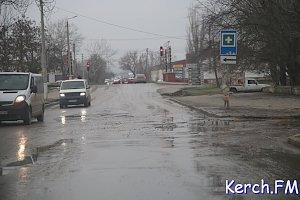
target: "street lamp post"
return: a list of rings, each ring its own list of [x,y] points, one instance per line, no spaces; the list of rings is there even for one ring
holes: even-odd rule
[[[68,59],[68,64],[69,74],[71,77],[72,73],[72,69],[71,62],[72,64],[70,49],[69,33],[69,27],[68,20],[72,19],[77,17],[78,16],[74,16],[70,18],[67,18],[67,52],[68,50],[67,54],[68,53],[67,57]]]

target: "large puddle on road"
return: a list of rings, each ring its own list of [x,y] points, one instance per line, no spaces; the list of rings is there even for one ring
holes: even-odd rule
[[[23,166],[30,165],[34,165],[37,161],[38,163],[38,158],[49,151],[53,150],[53,149],[57,148],[57,151],[64,151],[60,148],[66,148],[67,145],[73,143],[73,139],[61,139],[49,145],[48,145],[36,147],[36,148],[32,150],[34,152],[30,155],[26,156],[25,155],[20,159],[18,159],[18,161],[11,162],[1,167],[0,168],[0,176],[6,175],[11,172],[12,172],[17,169],[18,169]]]

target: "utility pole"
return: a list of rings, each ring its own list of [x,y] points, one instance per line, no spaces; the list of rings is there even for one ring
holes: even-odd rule
[[[85,78],[85,68],[83,58],[83,53],[82,55],[82,77]]]
[[[43,0],[40,0],[40,4],[41,22],[41,55],[41,63],[42,71],[44,86],[44,98],[47,99],[48,92],[47,81],[47,70],[46,63],[45,40],[44,20],[44,17]]]
[[[167,73],[168,69],[168,58],[167,55],[168,57],[167,52],[167,47],[165,50],[165,68]]]
[[[69,75],[72,75],[71,62],[72,62],[71,57],[70,49],[69,36],[69,29],[68,18],[67,20],[67,51],[68,63]]]
[[[72,19],[78,16],[74,16],[70,18],[67,18],[67,44],[68,58],[68,62],[69,74],[71,77],[72,73],[72,64],[71,66],[72,62],[72,58],[70,50],[69,31],[69,25],[68,20]]]
[[[170,72],[172,72],[172,59],[171,50],[171,46],[168,47],[169,53],[169,62],[170,68]]]
[[[75,43],[73,43],[73,53],[74,57],[73,61],[73,65],[71,65],[75,68],[71,71],[75,71],[74,72],[75,75],[77,71],[76,63],[76,59],[75,55],[76,57],[75,48]]]
[[[148,58],[149,54],[149,50],[147,47],[146,52],[146,77],[149,81],[148,76],[149,78],[148,67]]]

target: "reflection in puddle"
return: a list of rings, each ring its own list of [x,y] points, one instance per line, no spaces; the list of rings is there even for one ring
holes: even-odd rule
[[[86,122],[86,114],[87,114],[85,109],[81,110],[81,120],[82,122]]]
[[[27,167],[22,167],[19,169],[18,178],[20,183],[26,183],[28,178],[29,168]]]
[[[23,133],[22,129],[18,134],[20,135],[18,143],[18,148],[17,157],[18,161],[24,160],[25,156],[25,150],[28,138],[27,140],[27,138]]]
[[[190,124],[190,128],[193,133],[201,132],[204,133],[211,131],[214,132],[224,131],[228,131],[232,128],[232,124],[227,120],[209,119],[201,119],[203,120],[196,121],[192,121]]]
[[[61,116],[61,122],[64,126],[66,123],[66,117],[65,116]]]
[[[162,124],[159,124],[155,125],[155,128],[160,129],[163,131],[172,131],[177,127],[175,123],[174,122],[174,117],[172,116],[168,116],[169,112],[169,111],[164,109],[163,112],[164,112],[162,118]]]
[[[75,120],[80,119],[81,122],[86,122],[86,119],[87,113],[86,109],[82,109],[80,112],[80,114],[68,115],[62,115],[60,116],[60,120],[59,120],[64,126],[67,122],[67,120]],[[63,111],[62,113],[64,113]]]

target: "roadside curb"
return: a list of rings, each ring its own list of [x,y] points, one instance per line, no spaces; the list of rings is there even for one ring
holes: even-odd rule
[[[297,147],[300,147],[300,134],[296,134],[298,135],[295,135],[288,137],[288,143]]]
[[[199,107],[196,107],[191,105],[178,100],[171,97],[168,97],[168,99],[179,104],[187,107],[191,109],[196,110],[205,114],[210,117],[222,118],[231,117],[229,116],[220,116],[216,114],[211,113]]]
[[[170,100],[179,104],[198,111],[203,113],[210,117],[221,118],[231,118],[250,119],[258,120],[269,119],[300,119],[300,115],[296,115],[280,116],[256,116],[252,115],[236,114],[232,114],[228,113],[224,114],[217,114],[210,111],[205,108],[201,107],[197,107],[188,103],[183,102],[174,98],[171,96],[160,94],[163,96],[167,96],[169,100]],[[221,111],[221,108],[220,109]],[[300,145],[300,142],[299,143]]]
[[[190,85],[188,83],[176,82],[155,82],[156,84],[161,85],[181,85],[185,86]]]
[[[48,108],[54,105],[58,104],[59,100],[58,99],[54,99],[56,100],[53,100],[45,102],[45,108]]]

